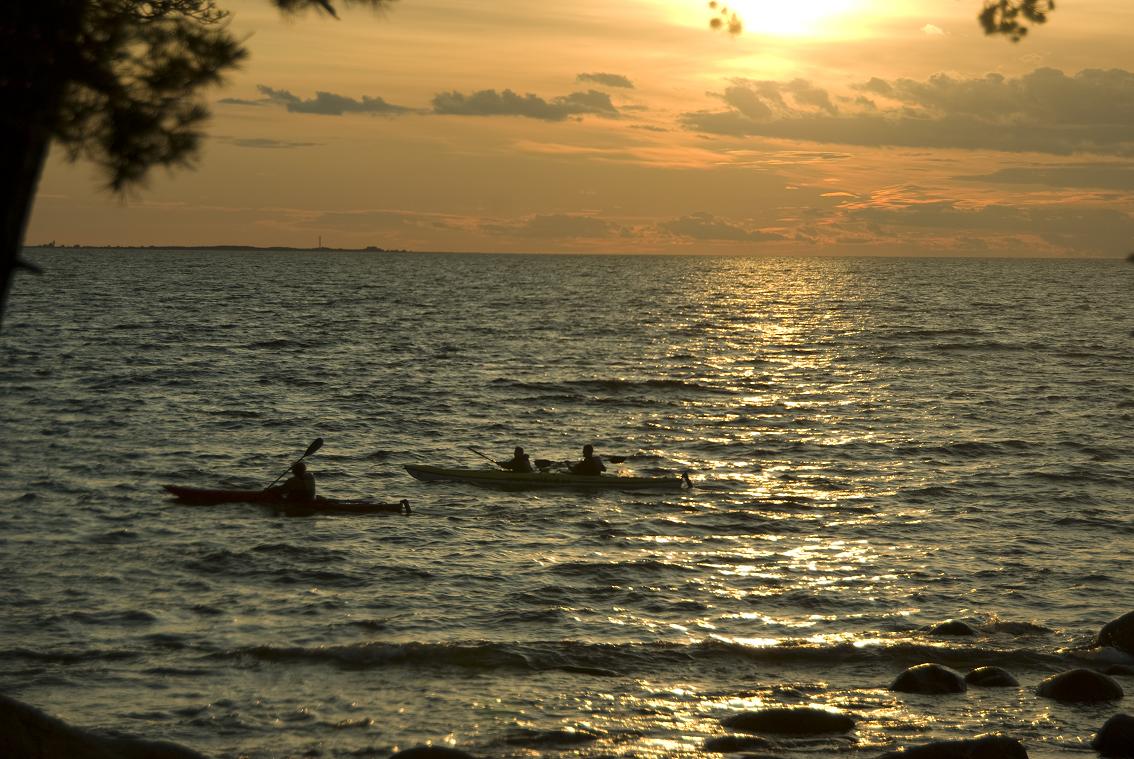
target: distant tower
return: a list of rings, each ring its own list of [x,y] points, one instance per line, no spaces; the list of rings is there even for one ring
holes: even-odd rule
[[[322,247],[321,234],[318,238],[318,249],[322,249],[323,245]]]

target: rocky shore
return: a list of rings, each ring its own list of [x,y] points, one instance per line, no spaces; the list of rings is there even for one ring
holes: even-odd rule
[[[201,753],[171,743],[134,738],[111,737],[75,727],[15,699],[0,695],[0,757],[15,759],[206,759]],[[775,759],[793,737],[852,734],[856,726],[854,714],[809,707],[793,707],[737,713],[721,720],[722,734],[708,738],[702,748],[707,753],[738,754],[765,759]],[[1013,674],[997,667],[979,667],[964,675],[932,661],[905,669],[889,686],[895,692],[944,696],[966,692],[968,688],[1019,687]],[[1075,668],[1052,674],[1035,687],[1034,696],[1066,703],[1117,703],[1126,697],[1122,686],[1111,674],[1132,675],[1130,665],[1116,664],[1103,671],[1087,668]],[[989,725],[992,732],[963,740],[938,741],[882,753],[877,759],[1027,759],[1026,747],[1013,737],[996,733],[996,726]],[[1134,716],[1119,711],[1101,725],[1089,744],[1102,758],[1134,758]],[[1093,642],[1092,651],[1112,649],[1122,655],[1134,656],[1134,612],[1130,612],[1103,626]],[[453,747],[420,746],[397,752],[390,759],[474,759],[474,755]],[[936,635],[970,635],[963,624],[950,622],[932,628]]]

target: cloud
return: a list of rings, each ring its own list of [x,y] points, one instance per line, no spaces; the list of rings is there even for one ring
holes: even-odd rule
[[[925,34],[931,36],[941,36],[945,35],[945,31],[941,28],[933,24],[927,24],[920,29]]]
[[[448,214],[412,211],[396,209],[352,209],[312,213],[302,220],[302,224],[313,228],[332,229],[351,233],[381,231],[387,232],[404,231],[415,231],[430,228],[457,229],[467,229],[474,223],[470,218]]]
[[[1074,187],[1129,191],[1134,191],[1134,165],[1124,164],[1079,164],[1049,167],[1017,167],[1005,168],[989,174],[957,177],[957,179],[998,184],[1025,184],[1054,187]]]
[[[594,72],[596,73],[579,73],[576,78],[578,82],[591,82],[602,85],[613,87],[633,89],[634,85],[629,78],[618,74]]]
[[[742,115],[754,120],[761,121],[798,113],[822,113],[837,114],[837,109],[826,91],[801,78],[783,83],[768,81],[736,80],[720,97]]]
[[[1095,255],[1113,256],[1125,250],[1134,236],[1134,215],[1117,208],[1100,205],[1049,203],[1015,206],[998,203],[976,205],[971,202],[930,196],[919,187],[903,187],[875,193],[871,198],[862,202],[847,202],[840,207],[845,220],[862,223],[877,233],[896,228],[915,231],[936,232],[951,236],[966,234],[1038,239],[1055,249]]]
[[[688,130],[734,137],[756,136],[852,145],[949,148],[1066,154],[1077,152],[1134,156],[1134,73],[1123,70],[1085,70],[1071,77],[1052,68],[1042,68],[1015,79],[992,73],[982,78],[955,78],[941,73],[924,81],[872,79],[855,87],[874,98],[844,103],[843,110],[835,106],[828,92],[801,79],[788,82],[736,80],[719,96],[729,108],[725,110],[692,112],[681,115],[681,123]]]
[[[833,115],[837,113],[837,109],[832,103],[826,90],[816,87],[805,80],[797,79],[789,83],[785,88],[799,106],[810,107]]]
[[[699,240],[742,241],[767,241],[788,239],[781,233],[758,230],[750,230],[717,218],[707,212],[699,212],[680,218],[658,224],[659,229],[671,235]]]
[[[238,98],[224,98],[217,101],[219,104],[228,105],[251,106],[262,106],[271,101],[265,100],[253,100]]]
[[[615,234],[623,234],[626,230],[614,223],[593,216],[572,214],[549,214],[545,215],[535,215],[521,222],[509,224],[483,224],[480,229],[491,234],[550,239],[579,238],[605,238]]]
[[[531,93],[520,95],[509,89],[500,92],[493,90],[481,90],[468,95],[454,91],[438,93],[433,99],[433,113],[445,115],[487,116],[518,116],[548,121],[561,121],[573,116],[596,115],[608,118],[617,118],[619,113],[606,93],[595,90],[577,92],[547,100]]]
[[[271,149],[284,149],[310,147],[319,145],[319,143],[282,140],[267,138],[231,138],[226,141],[230,144],[240,147]]]
[[[391,116],[411,112],[412,109],[389,103],[382,98],[364,96],[359,100],[345,96],[319,90],[313,99],[303,100],[289,91],[259,85],[257,89],[266,97],[264,102],[283,105],[289,112],[339,116],[348,113],[359,113]]]
[[[434,95],[431,111],[423,111],[390,103],[379,97],[364,96],[359,99],[325,91],[317,91],[314,98],[302,99],[288,90],[259,85],[258,90],[265,97],[259,100],[227,99],[218,102],[233,105],[277,105],[285,107],[289,112],[325,115],[364,114],[391,116],[413,113],[431,113],[440,115],[493,116],[519,116],[548,121],[561,121],[573,117],[592,115],[618,119],[621,115],[606,93],[596,90],[578,91],[548,100],[531,93],[520,95],[511,90],[481,90],[468,95],[456,91],[442,92]]]

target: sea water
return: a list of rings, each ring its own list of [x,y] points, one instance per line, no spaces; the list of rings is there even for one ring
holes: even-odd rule
[[[90,730],[171,740],[215,757],[379,757],[426,742],[495,757],[700,757],[728,714],[772,706],[816,706],[848,712],[857,724],[849,735],[772,740],[766,753],[779,757],[872,756],[895,747],[998,731],[1021,740],[1034,758],[1088,754],[1092,733],[1125,703],[1075,707],[1036,697],[1035,684],[1059,670],[1099,664],[1085,648],[1102,624],[1132,609],[1134,566],[1134,266],[1118,261],[443,255],[329,252],[121,251],[30,251],[46,274],[18,278],[0,336],[0,577],[0,691]],[[491,467],[469,445],[503,460],[519,444],[534,458],[574,460],[587,442],[602,456],[626,456],[610,470],[649,476],[690,472],[693,491],[515,491],[411,480],[403,464]],[[257,505],[184,506],[168,499],[161,485],[263,488],[319,436],[327,443],[309,462],[323,495],[412,501],[413,514],[287,516]],[[1006,667],[1021,686],[918,697],[888,690],[898,673],[919,663]],[[968,622],[977,636],[935,636],[927,628],[950,618]]]

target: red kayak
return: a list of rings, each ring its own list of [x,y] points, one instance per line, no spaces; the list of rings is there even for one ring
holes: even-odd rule
[[[227,503],[256,503],[269,505],[282,510],[299,512],[338,513],[349,513],[360,514],[386,512],[407,514],[411,512],[409,501],[404,499],[397,503],[383,503],[360,500],[340,500],[318,496],[313,500],[303,500],[287,499],[278,491],[263,490],[253,491],[206,489],[171,485],[165,485],[164,489],[183,503],[195,505],[211,505]]]

